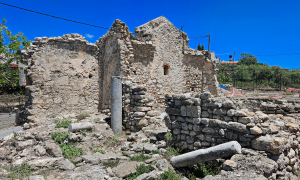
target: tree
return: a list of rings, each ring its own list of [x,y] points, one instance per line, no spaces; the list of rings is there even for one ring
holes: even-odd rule
[[[253,55],[247,53],[243,53],[239,56],[241,57],[240,60],[239,64],[248,65],[253,65],[257,64],[258,58]]]
[[[197,47],[197,50],[204,50],[204,46],[203,43],[201,47],[200,42]]]
[[[17,89],[15,88],[19,86],[19,78],[18,73],[19,75],[20,68],[13,68],[12,69],[11,64],[16,62],[21,59],[21,50],[26,48],[30,45],[30,41],[20,32],[14,35],[12,33],[8,28],[9,27],[5,26],[6,20],[2,18],[2,22],[0,25],[0,91],[10,91],[13,89]]]
[[[197,47],[197,50],[202,50],[201,47],[200,42]]]

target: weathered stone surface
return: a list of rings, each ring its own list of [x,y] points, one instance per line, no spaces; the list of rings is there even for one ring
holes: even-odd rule
[[[36,153],[38,156],[42,156],[46,154],[46,149],[42,146],[38,145],[34,147],[34,149]],[[0,151],[1,153],[1,149]]]
[[[12,151],[7,148],[0,148],[0,159],[4,159],[7,158],[7,157],[11,152]]]
[[[266,136],[261,136],[255,139],[251,142],[252,148],[259,150],[262,150],[273,153],[274,154],[278,154],[282,153],[285,149],[285,146],[287,142],[287,139],[282,137],[275,137],[268,135]]]
[[[237,165],[237,163],[231,160],[226,160],[223,164],[223,169],[227,171],[232,171],[236,169]]]
[[[63,161],[63,158],[61,157],[59,158],[47,158],[34,160],[26,162],[27,165],[32,167],[33,169],[37,169],[45,167],[47,168],[52,167],[58,166],[62,159]]]
[[[75,168],[75,165],[72,163],[67,159],[63,159],[62,161],[61,159],[60,165],[60,169],[65,170],[71,170]]]
[[[136,171],[136,167],[140,165],[141,163],[142,162],[128,161],[126,162],[121,163],[116,167],[115,167],[112,169],[113,173],[117,174],[119,176],[117,177],[123,178],[132,173],[135,173]]]
[[[62,152],[59,146],[60,145],[58,145],[54,143],[47,143],[46,145],[46,149],[47,153],[51,155],[52,156],[56,157],[60,157],[62,156]]]
[[[230,122],[226,125],[228,125],[228,129],[230,129],[245,133],[246,132],[248,132],[246,125],[240,123],[234,122]]]
[[[30,139],[32,140],[22,141],[18,141],[16,144],[16,148],[19,150],[21,150],[29,146],[34,144],[34,140]]]
[[[107,158],[107,156],[98,152],[94,153],[96,154],[90,155],[86,155],[82,156],[82,158],[86,163],[90,163],[94,165],[97,164],[99,164],[102,160],[106,160]]]
[[[168,163],[166,159],[161,159],[157,161],[156,166],[159,170],[164,171],[168,171]]]
[[[255,135],[259,135],[262,134],[262,131],[259,127],[255,126],[251,128],[250,129],[250,133]]]
[[[150,153],[154,150],[157,150],[157,147],[155,145],[148,143],[147,143],[143,145],[143,148],[146,153]]]
[[[44,176],[40,175],[33,175],[35,176],[31,176],[30,175],[29,180],[45,180]]]

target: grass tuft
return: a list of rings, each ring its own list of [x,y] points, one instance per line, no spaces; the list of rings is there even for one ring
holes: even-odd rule
[[[130,158],[131,160],[132,161],[143,162],[147,160],[148,159],[150,159],[150,157],[144,155],[144,153],[140,153],[140,154],[134,156]]]
[[[137,172],[126,177],[128,178],[125,179],[135,179],[139,176],[145,173],[147,173],[151,172],[152,168],[151,165],[145,166],[144,164],[140,164],[142,165],[137,166],[136,171]]]
[[[160,178],[162,179],[160,180],[181,180],[181,177],[176,174],[175,172],[171,171],[166,171],[162,174],[161,174]]]
[[[106,154],[106,151],[105,151],[101,149],[90,146],[89,147],[92,151],[92,152],[96,153],[95,152],[103,153],[101,154]]]
[[[85,119],[86,117],[90,117],[90,115],[86,113],[82,113],[77,116],[77,121],[79,121]]]

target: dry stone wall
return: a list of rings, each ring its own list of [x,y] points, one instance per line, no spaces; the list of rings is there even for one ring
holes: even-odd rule
[[[192,94],[180,94],[166,95],[166,103],[168,106],[165,111],[169,114],[165,117],[166,125],[171,131],[173,135],[174,144],[188,151],[205,148],[213,146],[234,140],[239,142],[242,147],[265,152],[265,155],[277,162],[280,170],[285,169],[288,171],[296,172],[299,166],[298,154],[300,137],[299,128],[299,122],[293,117],[286,117],[280,114],[268,115],[260,111],[251,112],[243,108],[242,104],[236,103],[229,98],[211,98],[211,93],[203,93],[198,95]]]
[[[99,96],[99,87],[98,82],[99,78],[98,73],[98,64],[97,55],[98,49],[96,45],[87,42],[84,37],[78,34],[65,34],[63,37],[37,38],[32,42],[30,47],[26,50],[22,51],[23,59],[27,66],[25,69],[27,77],[26,78],[26,89],[30,99],[26,102],[28,118],[29,120],[42,122],[46,116],[73,114],[78,114],[82,112],[94,112],[98,110]]]
[[[261,111],[267,114],[285,114],[296,113],[300,112],[300,100],[295,100],[280,98],[281,99],[273,98],[254,98],[250,97],[252,98],[233,98],[232,100],[237,104],[239,104],[244,107],[250,110],[251,111]]]
[[[126,82],[123,82],[123,115],[123,126],[124,128],[134,132],[140,130],[144,127],[148,126],[148,125],[156,123],[156,119],[155,116],[157,115],[155,111],[153,111],[153,105],[154,98],[150,96],[147,94],[147,90],[145,87],[139,86],[135,83],[133,83],[129,81],[124,81]]]

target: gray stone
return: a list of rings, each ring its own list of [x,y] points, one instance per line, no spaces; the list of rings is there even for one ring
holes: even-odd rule
[[[202,111],[201,116],[201,117],[206,118],[210,117],[209,116],[209,113],[206,111]]]
[[[60,157],[62,156],[62,152],[60,147],[58,147],[60,146],[54,143],[47,143],[46,146],[46,152],[50,155],[56,157]]]
[[[75,167],[76,166],[67,159],[63,159],[62,161],[61,159],[60,165],[60,169],[65,170],[73,170]]]
[[[82,130],[89,130],[93,128],[93,125],[91,123],[87,122],[82,122],[84,123],[78,123],[70,124],[68,127],[68,128],[70,132],[74,132]]]
[[[38,156],[42,156],[46,154],[46,149],[42,146],[38,145],[34,147],[34,149],[36,153]],[[1,149],[0,151],[1,153]]]
[[[122,163],[121,163],[117,166],[113,168],[112,169],[113,173],[118,175],[118,177],[123,178],[127,176],[132,173],[136,173],[136,167],[140,165],[142,163],[140,162],[131,161],[127,161]]]
[[[94,165],[99,164],[102,160],[106,160],[107,158],[107,156],[98,152],[94,153],[96,154],[90,155],[83,155],[82,158],[86,163],[89,163]]]
[[[155,145],[148,143],[147,143],[143,145],[143,149],[146,153],[150,153],[154,150],[158,150],[158,149]]]
[[[42,168],[46,168],[58,166],[61,160],[63,160],[63,158],[61,157],[57,158],[49,158],[39,159],[33,160],[26,162],[26,165],[30,166],[35,170]]]
[[[195,118],[200,117],[201,113],[201,107],[199,106],[187,106],[187,116],[190,117],[194,117]]]
[[[191,165],[221,158],[229,157],[235,154],[240,153],[241,153],[241,147],[239,143],[235,141],[231,141],[231,142],[226,143],[215,146],[210,148],[198,150],[180,155],[175,157],[171,158],[171,164],[176,167],[183,167]]]
[[[35,176],[31,176],[30,175],[29,180],[45,180],[44,176],[40,175],[33,175]]]
[[[234,122],[230,122],[226,125],[228,125],[228,129],[229,129],[245,133],[249,132],[248,131],[246,125],[240,123]]]
[[[224,165],[222,165],[224,170],[228,171],[232,171],[236,169],[237,165],[237,163],[231,160],[227,160],[222,164]]]
[[[273,153],[274,154],[278,154],[282,153],[285,149],[285,147],[288,142],[286,138],[282,137],[276,137],[268,135],[266,136],[261,136],[253,140],[252,140],[251,144],[252,148],[259,150],[261,150]]]
[[[157,161],[156,166],[159,170],[164,171],[168,171],[168,163],[166,159],[161,159]]]
[[[205,92],[201,94],[200,97],[202,100],[206,100],[210,98],[211,97],[211,93],[209,92]]]
[[[209,119],[207,118],[202,118],[201,121],[201,123],[206,125],[209,124]]]
[[[203,134],[204,133],[211,134],[215,133],[215,132],[214,128],[206,127],[202,129]]]

